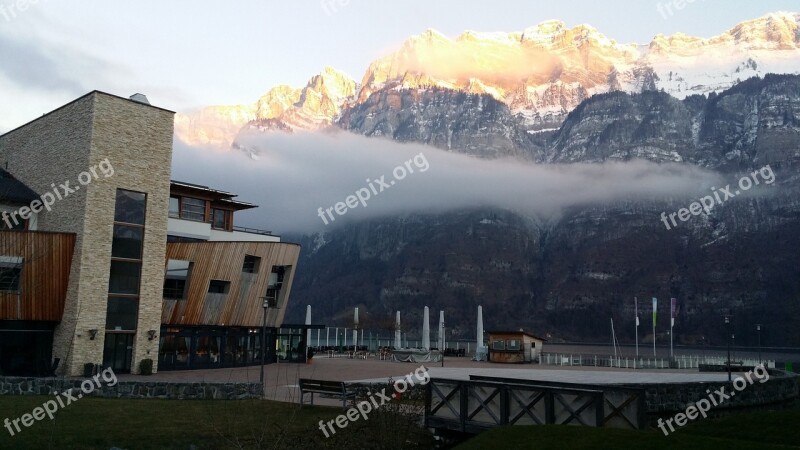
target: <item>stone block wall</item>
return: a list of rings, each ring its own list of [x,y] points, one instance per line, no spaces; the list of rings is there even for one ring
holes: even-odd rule
[[[82,379],[61,378],[0,377],[0,395],[55,395],[55,392],[65,392],[71,388],[75,396],[79,393],[90,396],[106,398],[141,399],[207,400],[231,400],[254,399],[262,398],[263,386],[259,383],[177,383],[167,382],[121,381],[113,386],[108,386],[100,379],[102,386],[89,394],[84,394],[81,390]]]
[[[103,359],[111,250],[116,192],[118,188],[147,193],[147,202],[138,323],[131,364],[135,374],[140,360],[150,357],[157,365],[158,339],[149,340],[147,330],[159,332],[165,259],[174,116],[173,112],[95,91],[0,137],[0,164],[7,165],[7,170],[39,194],[53,190],[53,186],[69,181],[75,191],[54,204],[51,211],[38,214],[38,230],[76,233],[77,237],[72,262],[63,318],[55,330],[53,356],[61,359],[59,373],[79,375],[85,363],[102,363]],[[93,168],[99,176],[84,186],[78,183],[80,174]],[[115,172],[108,178],[96,167],[106,158]],[[96,337],[90,340],[89,330],[98,330]]]

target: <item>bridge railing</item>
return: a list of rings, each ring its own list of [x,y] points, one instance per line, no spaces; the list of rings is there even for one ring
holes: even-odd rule
[[[639,429],[645,426],[645,405],[644,390],[612,386],[583,386],[486,377],[473,377],[478,379],[465,380],[433,379],[426,385],[425,425],[434,428],[441,428],[470,433],[476,433],[496,426],[558,424]]]

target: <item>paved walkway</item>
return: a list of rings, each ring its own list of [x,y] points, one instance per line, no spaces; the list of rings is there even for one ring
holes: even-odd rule
[[[631,383],[674,383],[704,381],[727,381],[727,373],[702,373],[686,370],[638,370],[588,367],[569,367],[538,365],[511,365],[472,361],[467,358],[446,358],[443,369],[440,363],[425,363],[430,375],[435,378],[468,379],[470,374],[547,381],[596,384]],[[265,366],[266,397],[273,400],[297,403],[299,396],[297,381],[300,377],[336,381],[358,381],[373,382],[386,381],[390,378],[398,379],[414,371],[420,365],[412,363],[402,363],[369,359],[365,360],[341,358],[316,357],[311,364],[273,364]],[[120,375],[119,380],[133,380],[187,382],[259,382],[260,366],[251,367],[204,370],[160,372],[147,378],[133,375]],[[340,402],[325,399],[321,401],[315,399],[315,403],[335,405]]]

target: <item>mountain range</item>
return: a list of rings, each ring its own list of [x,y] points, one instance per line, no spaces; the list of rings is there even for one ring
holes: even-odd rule
[[[304,87],[275,86],[252,104],[209,107],[176,117],[176,136],[186,143],[228,149],[244,126],[267,130],[320,129],[334,124],[346,110],[369,102],[375,94],[391,97],[393,92],[438,88],[473,94],[486,94],[507,106],[526,131],[534,132],[558,127],[570,111],[592,95],[619,90],[632,93],[659,89],[679,99],[695,94],[706,94],[730,88],[739,81],[768,73],[800,73],[800,13],[773,13],[735,26],[722,34],[709,38],[691,37],[680,33],[669,36],[657,35],[647,44],[619,44],[588,24],[569,28],[562,21],[550,20],[522,31],[509,33],[481,33],[469,31],[451,39],[432,29],[409,39],[399,49],[371,63],[359,82],[331,67],[312,77]]]
[[[305,303],[332,324],[346,326],[355,305],[378,322],[398,310],[406,311],[405,323],[421,323],[422,306],[444,309],[453,338],[473,338],[475,305],[483,304],[488,328],[520,328],[566,340],[607,339],[609,317],[633,319],[633,298],[680,299],[676,343],[724,343],[722,315],[733,314],[739,344],[754,344],[753,320],[764,324],[766,344],[800,345],[796,330],[800,324],[800,176],[800,13],[776,13],[739,24],[714,38],[656,35],[648,45],[618,44],[587,24],[571,28],[554,20],[514,33],[466,33],[451,39],[431,29],[406,41],[398,50],[371,63],[360,83],[329,67],[300,88],[278,85],[251,105],[210,107],[176,118],[176,137],[191,145],[259,153],[237,142],[240,133],[318,130],[332,127],[371,137],[424,144],[485,159],[516,158],[528,164],[588,164],[639,159],[693,165],[715,171],[732,180],[768,165],[775,172],[775,184],[724,204],[674,229],[665,229],[658,215],[688,206],[686,200],[630,201],[570,207],[555,218],[542,218],[521,212],[479,207],[441,214],[413,214],[358,222],[313,235],[284,236],[304,245],[292,296],[301,299],[288,310],[287,321],[302,320]],[[660,315],[658,330],[668,330],[668,317]],[[617,334],[632,341],[633,333],[629,326]]]

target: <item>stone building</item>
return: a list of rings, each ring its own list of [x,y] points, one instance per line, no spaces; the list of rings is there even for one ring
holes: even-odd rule
[[[140,93],[129,99],[94,91],[0,137],[0,262],[0,374],[82,374],[86,365],[97,364],[123,372],[137,372],[140,361],[151,358],[157,371],[174,326],[197,328],[185,351],[210,358],[212,345],[198,343],[209,329],[221,330],[216,359],[222,364],[228,347],[228,358],[235,358],[234,346],[226,347],[227,332],[235,328],[235,334],[261,334],[263,299],[270,294],[280,301],[267,317],[269,327],[276,327],[282,321],[300,246],[280,242],[280,238],[262,231],[234,229],[233,213],[256,206],[235,200],[235,195],[203,186],[170,181],[174,112],[150,105]],[[238,364],[255,364],[257,347]],[[280,291],[276,293],[273,271],[281,275]],[[176,273],[187,275],[176,282]]]

